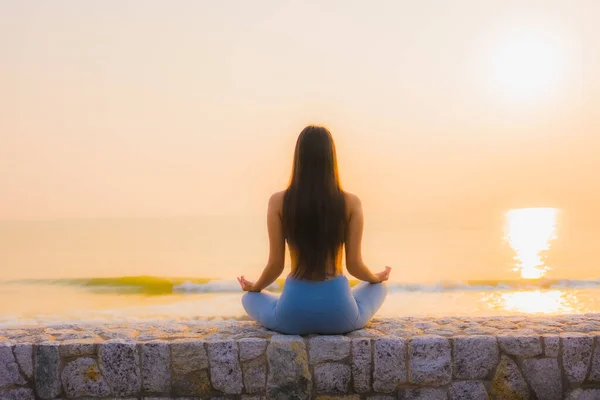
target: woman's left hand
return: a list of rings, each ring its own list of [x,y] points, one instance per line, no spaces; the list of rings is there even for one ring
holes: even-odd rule
[[[255,283],[247,280],[244,276],[242,276],[237,278],[238,281],[243,291],[252,292],[256,291],[255,288]]]

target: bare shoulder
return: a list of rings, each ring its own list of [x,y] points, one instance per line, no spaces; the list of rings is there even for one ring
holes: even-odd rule
[[[283,205],[285,193],[285,191],[280,191],[271,195],[270,199],[269,200],[269,208],[273,208],[278,210],[282,210],[283,209]]]
[[[345,196],[346,204],[346,206],[349,212],[350,212],[362,209],[362,204],[360,198],[356,195],[352,193],[346,192],[344,192]]]

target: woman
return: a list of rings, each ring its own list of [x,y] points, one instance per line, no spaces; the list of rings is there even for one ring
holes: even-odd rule
[[[269,329],[288,334],[341,334],[362,328],[372,317],[384,301],[387,291],[383,282],[388,280],[391,269],[387,266],[383,272],[375,274],[364,264],[361,254],[361,245],[364,223],[361,203],[358,197],[342,190],[339,178],[335,146],[330,132],[325,127],[308,126],[299,135],[296,146],[291,181],[287,190],[274,194],[269,200],[267,221],[270,246],[269,260],[259,279],[254,283],[241,276],[238,280],[243,290],[247,292],[242,299],[245,310],[252,318]],[[285,245],[286,240],[290,252],[292,267],[280,297],[260,292],[274,282],[284,271]],[[342,251],[345,246],[346,266],[349,274],[364,282],[351,290],[348,280],[342,273]]]

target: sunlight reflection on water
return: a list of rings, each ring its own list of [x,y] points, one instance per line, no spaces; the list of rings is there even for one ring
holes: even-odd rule
[[[520,272],[521,277],[525,279],[540,279],[551,269],[545,264],[544,255],[550,248],[552,240],[556,239],[556,223],[558,208],[523,208],[510,210],[506,215],[505,238],[516,254],[515,258],[516,264],[514,270]],[[575,311],[576,298],[568,299],[565,292],[558,290],[545,291],[536,290],[493,294],[486,296],[492,307],[499,308],[510,312],[555,314],[560,313],[569,313]]]
[[[566,294],[560,290],[544,291],[535,290],[537,291],[530,291],[502,293],[491,295],[487,298],[493,305],[510,312],[529,313],[555,314],[560,313],[572,313],[577,311],[573,304],[575,299],[567,298]]]
[[[544,262],[543,257],[543,252],[549,250],[551,241],[556,238],[556,218],[558,210],[554,208],[523,208],[511,210],[506,214],[506,239],[511,247],[516,253],[515,260],[517,263],[514,271],[520,271],[522,278],[531,279],[538,279],[544,276],[549,268]]]

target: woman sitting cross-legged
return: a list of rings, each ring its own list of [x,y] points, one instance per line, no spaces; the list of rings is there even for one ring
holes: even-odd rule
[[[242,298],[243,306],[250,317],[269,329],[287,334],[341,334],[362,328],[382,305],[387,293],[384,281],[388,280],[391,269],[387,266],[382,272],[375,274],[364,264],[361,254],[361,245],[364,221],[361,203],[358,197],[342,190],[339,179],[335,147],[331,134],[325,127],[308,126],[300,134],[296,144],[292,177],[288,188],[270,197],[267,220],[270,248],[269,261],[257,282],[248,281],[244,276],[238,278],[242,289],[248,292]],[[290,251],[292,270],[285,282],[281,296],[261,292],[276,280],[284,271],[285,247],[286,240]],[[364,282],[351,289],[348,279],[342,273],[342,252],[345,248],[347,273]]]

